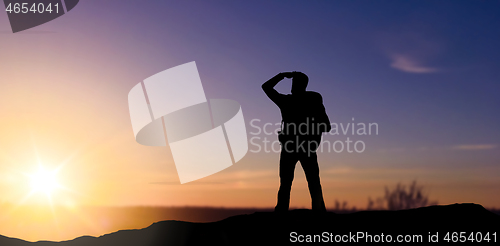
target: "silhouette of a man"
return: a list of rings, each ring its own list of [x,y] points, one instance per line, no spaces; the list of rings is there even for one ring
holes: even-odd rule
[[[281,145],[280,164],[279,168],[280,184],[275,211],[280,212],[289,210],[290,194],[296,163],[300,161],[307,180],[312,202],[312,209],[318,211],[326,211],[320,182],[319,169],[316,152],[321,140],[321,134],[330,130],[331,126],[323,104],[321,95],[316,92],[306,90],[308,82],[308,77],[304,73],[298,72],[284,72],[275,76],[263,84],[262,87],[267,96],[280,108],[282,119],[282,129],[279,135]],[[292,83],[291,94],[286,95],[278,93],[274,88],[283,78],[292,78]]]

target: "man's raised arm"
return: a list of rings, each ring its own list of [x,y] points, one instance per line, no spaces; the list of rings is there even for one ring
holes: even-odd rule
[[[285,73],[280,73],[275,76],[267,81],[262,85],[262,88],[266,94],[273,102],[277,103],[278,98],[281,94],[277,92],[274,88],[279,82],[285,78],[291,78],[293,73],[289,72],[283,72]]]

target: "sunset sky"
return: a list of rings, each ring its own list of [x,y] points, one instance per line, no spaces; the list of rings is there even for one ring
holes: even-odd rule
[[[127,95],[131,88],[148,77],[166,69],[192,61],[196,62],[207,98],[224,98],[236,100],[241,104],[249,138],[263,147],[263,139],[276,140],[275,135],[253,134],[258,130],[249,123],[262,127],[266,123],[276,123],[281,120],[279,110],[261,90],[261,84],[281,71],[302,71],[310,77],[309,90],[321,92],[330,121],[339,124],[378,123],[378,134],[364,135],[341,134],[323,136],[325,141],[364,141],[364,153],[319,152],[320,175],[327,208],[332,208],[336,200],[348,202],[349,206],[366,207],[368,199],[383,196],[384,187],[417,180],[431,198],[442,204],[473,202],[488,207],[500,207],[500,113],[500,26],[500,1],[276,1],[178,1],[84,0],[62,17],[34,28],[13,34],[6,13],[0,12],[0,203],[21,206],[52,204],[74,208],[80,206],[198,206],[235,207],[273,207],[277,201],[279,152],[256,151],[255,144],[249,144],[249,152],[239,163],[211,176],[181,186],[169,147],[142,146],[135,141],[128,109]],[[40,165],[47,170],[56,170],[58,185],[48,199],[45,193],[33,191],[29,175],[37,172]],[[303,170],[297,165],[291,200],[291,207],[311,207]],[[281,93],[289,93],[291,82],[285,80],[276,87]]]

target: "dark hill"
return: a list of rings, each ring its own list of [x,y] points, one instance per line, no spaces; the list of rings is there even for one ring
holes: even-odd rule
[[[439,235],[433,238],[446,243],[445,237],[448,231],[449,242],[464,240],[468,241],[480,239],[485,243],[488,238],[490,244],[498,243],[500,235],[500,216],[489,212],[480,205],[474,204],[455,204],[443,206],[432,206],[408,210],[392,211],[362,211],[349,214],[321,213],[316,213],[310,210],[293,210],[284,214],[278,214],[271,212],[259,212],[248,215],[238,215],[217,222],[207,223],[195,223],[179,221],[163,221],[155,223],[145,229],[131,230],[125,230],[97,237],[83,236],[70,241],[56,242],[48,242],[42,241],[34,243],[0,236],[0,246],[22,246],[26,245],[39,246],[127,246],[180,245],[280,245],[303,240],[327,241],[344,240],[354,242],[398,240],[398,235],[404,235],[400,239],[419,240],[425,242],[429,242],[429,235]]]

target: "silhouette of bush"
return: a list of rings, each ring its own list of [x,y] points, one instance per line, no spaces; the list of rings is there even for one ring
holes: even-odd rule
[[[349,208],[347,204],[349,203],[346,201],[339,202],[338,200],[335,200],[335,207],[333,208],[333,212],[338,213],[349,213],[356,212],[357,210],[356,206],[353,206]]]
[[[381,210],[385,209],[392,210],[399,210],[423,207],[431,205],[435,205],[439,202],[435,201],[429,201],[428,195],[423,193],[423,186],[418,186],[415,180],[407,187],[399,182],[393,190],[389,190],[389,189],[386,185],[385,189],[385,193],[383,197],[379,197],[374,200],[370,197],[369,198],[367,209],[370,210]]]

